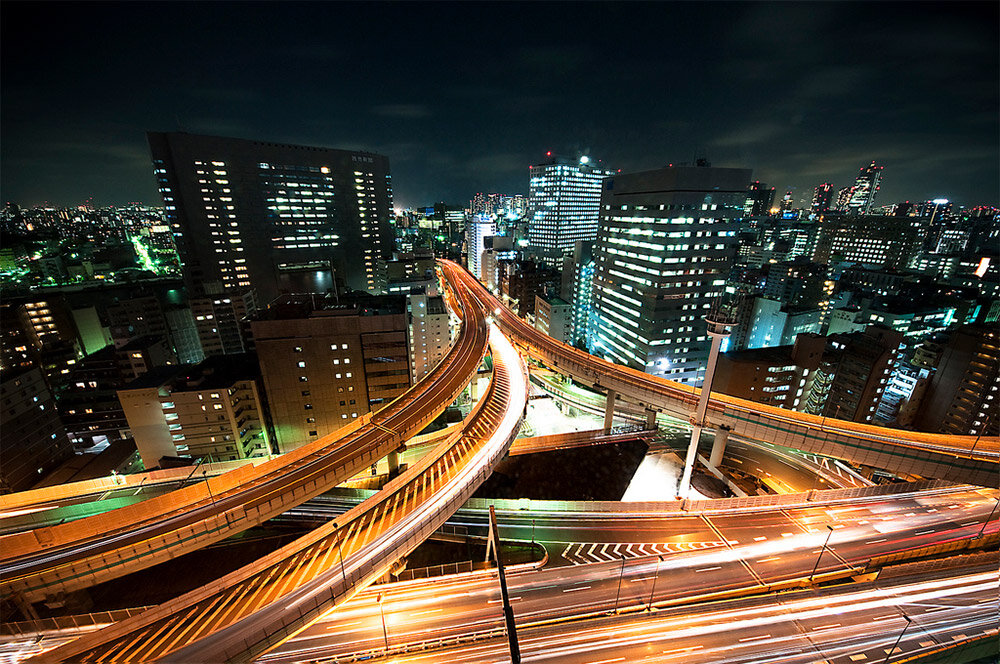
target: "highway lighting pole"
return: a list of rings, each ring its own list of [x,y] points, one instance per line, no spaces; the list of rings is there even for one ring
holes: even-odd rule
[[[998,506],[1000,506],[1000,497],[998,497],[988,517],[984,522],[982,527],[977,537],[978,538],[983,537],[986,527],[989,521],[993,516]]]
[[[820,551],[813,569],[812,573],[810,574],[809,581],[812,582],[815,575],[818,569],[819,563],[832,534],[833,530],[834,530],[832,526],[826,524],[826,527],[829,531],[823,546]]]
[[[887,664],[889,660],[902,638],[905,632],[912,622],[912,619],[907,616],[906,614],[902,614],[904,619],[906,620],[906,624],[893,645],[889,650],[883,663],[883,664]]]
[[[654,598],[655,588],[658,575],[658,568],[660,563],[663,559],[663,555],[657,556],[657,560],[655,569],[654,574],[653,582],[651,590],[649,602],[647,607],[647,611],[652,611],[652,607]]]
[[[340,563],[342,570],[345,593],[347,588],[347,583],[346,574],[342,552],[341,543],[341,530],[337,526],[335,522],[333,526],[337,536],[337,541],[338,554],[340,561]]]
[[[378,594],[377,598],[377,602],[379,606],[381,616],[383,631],[385,647],[385,652],[388,653],[389,646],[388,641],[386,625],[384,613],[383,602],[383,594]]]
[[[214,496],[211,490],[210,484],[207,478],[207,470],[203,470],[202,475],[206,482],[206,486],[210,495],[214,509],[215,505]]]
[[[614,613],[617,614],[618,612],[618,607],[622,582],[625,563],[626,559],[624,555],[622,555],[618,588],[616,594],[616,598],[615,602]]]

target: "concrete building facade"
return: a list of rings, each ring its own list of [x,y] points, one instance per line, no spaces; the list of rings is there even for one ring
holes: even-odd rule
[[[340,277],[350,289],[379,293],[385,285],[378,282],[378,260],[388,258],[393,247],[390,223],[392,192],[388,157],[370,153],[182,133],[149,132],[147,136],[151,151],[154,171],[182,264],[186,284],[192,297],[256,290],[262,302],[269,302],[282,292],[327,292]]]
[[[306,296],[285,296],[276,301],[251,324],[279,451],[286,452],[319,438],[382,406],[401,394],[411,385],[406,300],[404,296],[386,296],[371,298],[340,299],[340,303]]]
[[[662,169],[612,177],[605,180],[595,258],[594,293],[595,323],[593,353],[615,362],[688,384],[701,384],[710,346],[705,318],[715,299],[722,295],[736,253],[738,222],[743,213],[750,170],[703,167],[670,167]]]

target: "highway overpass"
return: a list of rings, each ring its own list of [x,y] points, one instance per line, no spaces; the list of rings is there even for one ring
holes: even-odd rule
[[[710,428],[728,427],[735,435],[776,444],[891,472],[995,487],[1000,469],[1000,437],[975,437],[922,433],[881,427],[816,416],[756,403],[713,392],[707,416]],[[647,409],[652,417],[659,411],[686,420],[692,417],[701,390],[606,361],[556,340],[536,330],[509,310],[476,279],[465,270],[455,266],[460,272],[462,284],[493,311],[502,328],[527,355],[584,384],[604,390],[609,394],[608,412],[613,412],[615,399],[624,399]]]

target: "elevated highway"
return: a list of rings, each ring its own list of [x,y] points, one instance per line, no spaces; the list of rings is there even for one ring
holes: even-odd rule
[[[487,350],[487,333],[480,314],[480,324],[465,324],[446,357],[429,375],[381,410],[297,450],[257,466],[246,466],[149,500],[84,519],[0,537],[0,593],[20,596],[24,601],[34,602],[59,593],[85,588],[180,555],[259,524],[343,482],[396,449],[437,417],[461,392],[475,373]],[[473,297],[460,292],[459,303],[470,310],[476,307]]]
[[[527,375],[519,356],[495,326],[490,333],[494,369],[489,388],[461,429],[378,493],[338,518],[259,561],[184,596],[41,655],[39,661],[175,661],[180,662],[241,660],[270,648],[388,572],[390,568],[440,526],[470,496],[506,452],[519,429],[527,398]],[[483,314],[466,305],[466,326],[485,328]]]
[[[821,417],[751,402],[714,392],[708,406],[708,420],[712,428],[727,426],[734,434],[893,472],[994,487],[1000,470],[1000,436],[976,437],[923,433],[892,429]],[[492,308],[501,327],[527,355],[582,383],[607,391],[609,396],[608,411],[613,412],[615,398],[628,400],[648,410],[652,419],[658,411],[687,420],[694,411],[701,390],[606,361],[560,342],[536,330],[509,310],[476,279],[466,271],[451,263],[459,272],[463,286]]]

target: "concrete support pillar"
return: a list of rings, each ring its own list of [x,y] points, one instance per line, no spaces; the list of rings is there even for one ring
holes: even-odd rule
[[[657,411],[650,409],[646,409],[646,429],[649,430],[655,429],[657,427],[656,422]]]
[[[473,378],[469,386],[471,400],[474,404],[478,400],[479,396],[479,377],[477,373]]]
[[[13,600],[24,616],[26,620],[35,621],[42,620],[32,604],[26,600],[22,593],[16,592],[11,595]]]
[[[604,423],[603,429],[605,433],[609,433],[613,425],[614,413],[616,394],[614,390],[608,389],[607,394]]]
[[[681,479],[678,487],[677,496],[681,499],[686,499],[689,492],[694,463],[696,459],[698,450],[698,445],[702,428],[699,424],[694,424],[692,430],[691,439],[685,457],[685,463]]]
[[[400,447],[390,452],[387,457],[388,467],[388,475],[390,479],[396,477],[400,471],[400,456],[406,449],[406,445],[401,445]]]
[[[714,468],[718,468],[723,458],[730,431],[730,426],[722,425],[717,428],[709,461],[709,465]]]
[[[722,326],[716,326],[709,320],[708,333],[712,340],[709,357],[696,411],[692,422],[693,428],[688,450],[685,459],[685,466],[678,489],[678,497],[682,499],[687,498],[690,488],[690,481],[697,452],[701,432],[705,424],[705,416],[710,395],[712,382],[722,341],[728,334]]]

